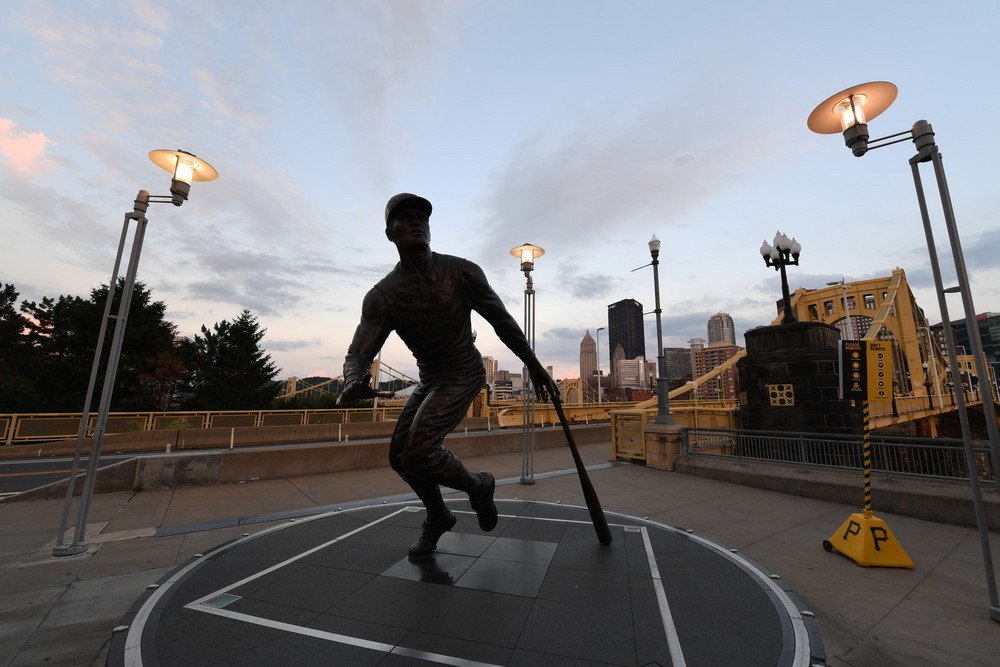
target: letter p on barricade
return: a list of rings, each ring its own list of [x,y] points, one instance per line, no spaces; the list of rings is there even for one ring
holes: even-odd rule
[[[899,567],[913,569],[914,564],[886,524],[883,520],[869,513],[854,513],[846,520],[828,540],[824,540],[823,547],[828,551],[835,550],[852,559],[860,566]]]

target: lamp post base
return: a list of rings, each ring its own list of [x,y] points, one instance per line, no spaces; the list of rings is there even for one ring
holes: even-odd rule
[[[52,555],[57,557],[77,555],[88,551],[89,545],[85,543],[74,545],[61,544],[57,545],[53,548]]]
[[[520,479],[520,484],[530,485],[535,483],[535,479],[533,476],[529,477],[522,476]]]
[[[683,454],[683,426],[676,424],[665,425],[649,422],[643,426],[646,467],[673,472],[674,464]]]

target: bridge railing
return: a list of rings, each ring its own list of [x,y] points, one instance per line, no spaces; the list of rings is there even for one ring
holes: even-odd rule
[[[150,412],[118,412],[110,414],[105,432],[109,434],[159,430],[279,426],[387,421],[397,418],[401,408],[389,406],[376,408],[232,411]],[[32,414],[0,414],[0,445],[8,445],[73,439],[77,437],[81,413],[36,413]],[[92,434],[98,416],[94,412],[88,419],[88,435]]]
[[[861,469],[863,465],[863,441],[861,435],[826,435],[808,432],[781,432],[720,429],[689,428],[684,430],[684,452],[691,456],[720,456],[743,460],[775,461],[812,466]],[[871,437],[873,472],[965,480],[970,478],[962,439],[947,438],[919,438],[896,436]],[[995,480],[996,472],[987,441],[974,441],[973,448],[979,480]]]

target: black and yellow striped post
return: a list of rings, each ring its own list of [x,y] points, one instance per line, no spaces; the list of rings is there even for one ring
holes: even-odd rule
[[[863,440],[864,502],[862,513],[853,513],[822,546],[828,551],[835,550],[854,560],[859,566],[872,566],[914,568],[914,564],[884,521],[872,514],[872,478],[873,456],[870,433],[871,429],[870,400],[892,400],[891,387],[892,365],[887,343],[879,341],[852,341],[855,347],[860,347],[867,357],[863,365],[868,375],[864,382],[866,395],[862,402]],[[856,377],[850,381],[857,383]]]
[[[864,468],[864,502],[863,513],[865,517],[872,517],[872,452],[870,436],[870,411],[869,402],[867,399],[862,401],[863,425],[863,446]]]

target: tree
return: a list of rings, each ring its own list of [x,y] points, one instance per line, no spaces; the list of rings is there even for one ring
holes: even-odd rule
[[[266,332],[260,325],[256,317],[245,308],[234,321],[217,322],[211,330],[202,325],[200,335],[194,336],[195,360],[191,388],[194,394],[195,407],[202,409],[260,409],[266,407],[277,395],[279,387],[274,380],[280,369],[272,362],[270,355],[260,348],[260,343]]]
[[[0,412],[14,412],[34,409],[41,401],[33,379],[33,372],[36,359],[26,335],[28,324],[27,320],[19,314],[15,306],[19,294],[14,285],[3,283],[0,287]]]
[[[20,309],[26,316],[26,339],[35,358],[34,383],[42,399],[36,409],[56,412],[82,410],[108,291],[107,284],[91,290],[89,299],[65,295],[55,298],[45,297],[39,302],[23,302]],[[157,396],[141,378],[161,353],[173,352],[176,327],[164,319],[166,307],[162,301],[153,301],[149,290],[141,283],[135,283],[112,399],[112,408],[119,410],[157,410]],[[103,362],[98,370],[97,382],[91,409],[96,410],[107,365]],[[114,293],[111,312],[116,314],[125,281],[119,280]],[[115,323],[110,321],[106,333],[103,361],[110,349]]]

